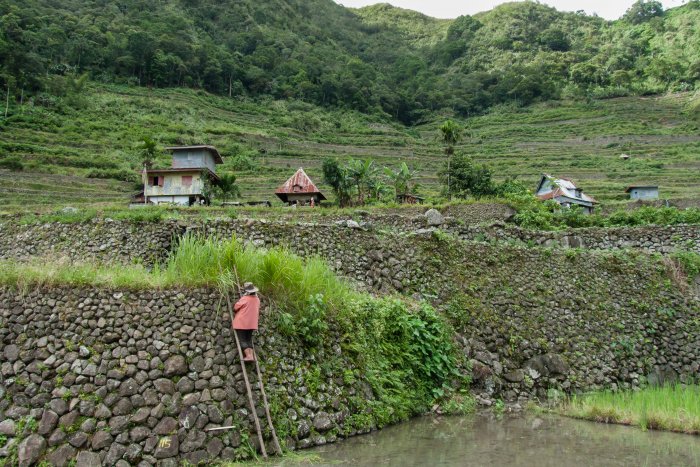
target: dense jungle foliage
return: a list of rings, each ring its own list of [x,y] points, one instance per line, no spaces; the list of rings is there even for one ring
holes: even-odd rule
[[[563,97],[586,98],[692,90],[700,77],[700,0],[690,0],[683,6],[664,11],[658,1],[640,0],[619,20],[611,22],[581,13],[565,13],[534,2],[505,4],[482,14],[441,21],[384,4],[357,10],[346,9],[329,0],[161,0],[156,2],[143,0],[0,0],[0,86],[17,99],[65,94],[82,85],[79,77],[87,74],[91,80],[154,87],[193,87],[228,96],[266,96],[297,99],[330,107],[346,108],[393,117],[405,123],[415,123],[432,111],[450,109],[465,117],[505,102],[520,105]]]

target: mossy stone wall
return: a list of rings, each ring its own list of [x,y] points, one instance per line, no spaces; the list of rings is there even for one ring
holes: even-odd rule
[[[194,464],[211,460],[246,458],[257,442],[235,345],[228,324],[219,308],[219,294],[205,289],[144,292],[57,288],[24,292],[9,288],[0,288],[0,357],[0,429],[9,441],[0,451],[0,457],[19,455],[10,461],[26,465],[42,458],[54,465],[65,465],[79,455],[103,465],[177,465],[184,460]],[[357,416],[355,401],[374,399],[371,387],[360,377],[350,379],[322,370],[333,362],[337,367],[352,370],[355,363],[332,341],[312,352],[277,333],[271,316],[275,311],[268,307],[263,311],[261,329],[256,340],[267,392],[282,440],[290,449],[322,444],[372,429],[372,418]],[[258,389],[254,390],[262,426],[267,427]],[[235,429],[209,432],[209,428],[234,425]],[[256,387],[255,367],[248,367],[252,385]]]

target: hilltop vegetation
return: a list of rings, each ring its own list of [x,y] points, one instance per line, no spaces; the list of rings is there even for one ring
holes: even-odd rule
[[[86,73],[97,81],[158,87],[185,86],[229,96],[270,96],[278,100],[291,97],[315,104],[390,116],[405,123],[417,123],[434,111],[447,108],[467,117],[501,103],[524,104],[563,97],[586,98],[692,90],[700,77],[700,33],[695,26],[700,22],[700,0],[690,0],[686,5],[664,12],[655,1],[641,0],[620,20],[611,22],[577,13],[565,13],[534,2],[504,4],[488,12],[447,22],[382,4],[357,11],[345,9],[329,0],[240,0],[236,1],[188,0],[98,2],[79,0],[58,3],[41,0],[1,0],[0,11],[0,84],[19,99],[32,94],[46,99],[68,92],[74,77]]]
[[[69,204],[111,205],[126,202],[139,180],[140,159],[137,145],[146,136],[159,145],[214,143],[226,158],[222,172],[235,172],[244,199],[271,199],[273,190],[302,165],[317,184],[322,182],[321,162],[326,158],[374,160],[377,167],[395,169],[405,162],[428,198],[440,193],[439,174],[445,160],[437,128],[450,117],[467,129],[457,150],[488,166],[497,181],[516,176],[531,186],[542,171],[575,179],[585,190],[603,202],[623,200],[626,185],[640,181],[659,183],[664,199],[698,196],[700,96],[697,86],[700,70],[700,3],[696,0],[664,12],[648,1],[638,2],[623,19],[611,22],[577,13],[563,13],[533,2],[505,4],[486,13],[444,21],[384,4],[351,11],[328,0],[282,0],[221,2],[194,0],[96,2],[90,1],[0,0],[0,85],[8,94],[7,117],[0,113],[0,196],[4,212]],[[168,166],[168,157],[161,150],[155,166]]]

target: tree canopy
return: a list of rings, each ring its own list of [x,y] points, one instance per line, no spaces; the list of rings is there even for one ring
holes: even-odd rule
[[[85,76],[98,81],[158,87],[181,86],[199,88],[234,98],[249,97],[295,98],[324,106],[346,108],[389,116],[408,124],[421,121],[428,112],[444,109],[465,117],[505,102],[520,105],[560,97],[585,98],[694,89],[700,78],[700,22],[700,1],[694,0],[665,12],[657,0],[638,0],[619,21],[610,22],[594,16],[562,12],[536,2],[509,3],[477,15],[443,21],[383,4],[353,11],[328,0],[163,0],[157,3],[144,0],[50,2],[43,0],[0,0],[0,85],[14,95],[67,92]]]

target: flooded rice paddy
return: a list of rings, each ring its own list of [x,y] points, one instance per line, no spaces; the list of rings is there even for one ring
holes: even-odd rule
[[[548,415],[529,415],[496,417],[492,415],[479,415],[468,417],[423,417],[370,434],[315,448],[310,451],[320,458],[320,465],[383,466],[577,466],[700,466],[700,437],[663,432],[643,431],[638,428],[615,425],[607,425]],[[283,462],[283,465],[300,465],[293,463]]]

